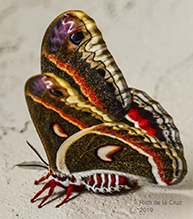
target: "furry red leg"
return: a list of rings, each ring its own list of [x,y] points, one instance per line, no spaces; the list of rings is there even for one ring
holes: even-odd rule
[[[43,206],[42,205],[53,193],[56,186],[59,186],[65,189],[67,188],[61,184],[62,183],[56,181],[53,179],[49,181],[48,181],[38,193],[36,193],[36,194],[31,200],[31,202],[35,202],[33,201],[42,194],[46,189],[50,188],[48,194],[46,195],[38,206],[39,208]]]
[[[47,175],[40,178],[39,180],[35,180],[34,183],[35,184],[37,184],[47,179],[48,179],[51,174],[51,172],[47,172],[49,173]]]
[[[65,203],[66,203],[71,194],[73,190],[77,192],[78,192],[82,191],[82,187],[81,186],[77,186],[72,184],[71,183],[67,189],[66,196],[62,202],[55,206],[58,207],[59,207]]]

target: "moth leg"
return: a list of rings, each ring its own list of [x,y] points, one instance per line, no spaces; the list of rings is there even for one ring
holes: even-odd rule
[[[34,183],[35,184],[37,184],[47,179],[48,179],[51,174],[51,172],[47,172],[49,173],[47,175],[40,178],[39,180],[35,180]]]
[[[35,202],[33,201],[42,194],[46,189],[50,188],[48,194],[46,195],[38,206],[38,208],[41,208],[43,203],[52,195],[56,186],[59,186],[65,189],[67,188],[61,184],[62,183],[56,181],[53,179],[49,181],[48,181],[39,192],[35,194],[35,195],[31,200],[31,202]]]
[[[67,189],[66,195],[63,201],[57,205],[56,206],[57,208],[64,204],[65,203],[66,203],[71,194],[73,190],[77,192],[81,192],[83,188],[81,186],[77,186],[72,184],[71,183]]]

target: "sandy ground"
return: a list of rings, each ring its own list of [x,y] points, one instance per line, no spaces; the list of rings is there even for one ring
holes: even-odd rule
[[[0,209],[0,218],[39,218],[102,219],[151,218],[163,218],[172,219],[193,218],[193,185],[192,181],[193,173],[193,161],[192,157],[193,151],[192,143],[193,139],[193,117],[192,113],[193,107],[192,97],[193,93],[193,2],[186,0],[182,1],[174,0],[159,0],[155,1],[149,0],[108,0],[104,1],[88,0],[71,1],[63,0],[31,0],[16,1],[12,0],[6,1],[0,0],[0,7],[0,139]],[[56,210],[55,205],[62,200],[61,190],[57,189],[55,194],[41,210],[36,207],[40,200],[33,204],[28,200],[42,187],[33,184],[34,180],[40,178],[47,171],[40,169],[25,169],[13,166],[24,161],[38,161],[37,157],[27,145],[26,140],[37,147],[41,154],[45,157],[44,151],[29,116],[24,97],[24,85],[26,80],[33,75],[40,73],[40,45],[45,30],[50,22],[59,14],[70,9],[81,9],[94,18],[102,32],[109,49],[126,77],[129,86],[144,90],[154,98],[158,100],[173,117],[180,131],[188,166],[188,173],[181,184],[170,187],[160,187],[152,184],[142,185],[136,192],[113,195],[96,195],[86,192],[69,201],[60,208]]]

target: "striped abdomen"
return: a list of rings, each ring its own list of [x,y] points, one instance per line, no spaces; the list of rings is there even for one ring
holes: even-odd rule
[[[109,193],[118,192],[122,190],[123,189],[130,189],[134,188],[137,184],[136,181],[130,181],[127,177],[120,175],[116,174],[112,174],[108,173],[109,174],[103,173],[95,173],[86,177],[82,177],[82,184],[84,184],[87,190],[91,191],[95,193]]]

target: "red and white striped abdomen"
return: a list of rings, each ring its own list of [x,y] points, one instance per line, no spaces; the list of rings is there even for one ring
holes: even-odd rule
[[[82,183],[86,188],[86,189],[95,193],[109,193],[118,192],[122,190],[123,189],[130,189],[134,188],[137,184],[136,181],[131,181],[126,177],[121,175],[110,173],[95,173],[86,177],[82,177]]]

